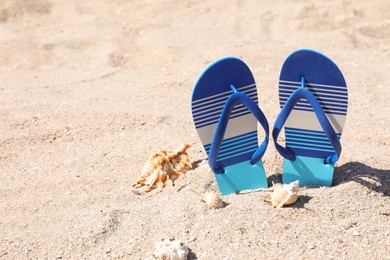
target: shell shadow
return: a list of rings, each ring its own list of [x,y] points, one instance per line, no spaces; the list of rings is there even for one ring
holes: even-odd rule
[[[359,162],[349,162],[337,168],[336,166],[333,181],[333,187],[347,182],[354,181],[364,186],[373,191],[384,194],[386,196],[390,196],[390,170],[386,170],[378,169],[368,166],[363,163]]]
[[[190,249],[190,251],[187,257],[188,260],[194,260],[198,259],[195,253]]]
[[[277,173],[273,174],[267,177],[268,181],[269,188],[270,187],[272,187],[272,184],[275,183],[275,184],[278,183],[282,183],[282,174],[280,173]]]
[[[231,203],[226,203],[228,202],[223,201],[223,205],[222,208],[224,208],[228,207]],[[222,198],[223,200],[223,197]]]
[[[203,161],[205,160],[203,159],[198,159],[200,160],[193,161],[192,164],[192,168],[191,169],[193,170],[197,168],[198,168],[198,167],[202,162]]]
[[[298,193],[298,198],[296,202],[293,204],[289,206],[286,207],[297,208],[305,208],[305,204],[309,202],[313,197],[306,195],[299,195]]]

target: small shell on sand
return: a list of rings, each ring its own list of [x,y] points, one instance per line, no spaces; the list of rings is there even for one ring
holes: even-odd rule
[[[161,242],[156,243],[156,249],[153,255],[154,258],[164,260],[180,260],[187,259],[189,252],[189,251],[188,247],[184,245],[181,241],[172,236],[171,237],[163,238],[162,237]]]
[[[277,186],[274,190],[271,195],[271,200],[265,200],[266,202],[270,202],[276,208],[280,208],[284,206],[285,205],[290,205],[296,202],[298,197],[299,185],[299,181],[296,181],[289,184],[285,184]]]
[[[148,160],[143,167],[142,172],[137,181],[133,185],[133,187],[138,187],[144,185],[148,186],[144,192],[148,192],[157,187],[157,188],[162,189],[168,184],[174,186],[174,181],[180,176],[186,173],[192,166],[187,153],[187,149],[191,147],[194,143],[187,143],[182,145],[174,151],[163,150],[156,152],[152,153]]]
[[[216,209],[221,208],[224,206],[224,202],[222,201],[220,197],[219,192],[212,191],[208,191],[204,193],[199,192],[194,190],[192,190],[201,200],[201,201],[205,202],[207,207],[209,208]]]

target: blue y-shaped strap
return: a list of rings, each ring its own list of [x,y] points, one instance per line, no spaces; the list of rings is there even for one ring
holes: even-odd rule
[[[233,85],[229,85],[234,92],[227,100],[223,109],[216,129],[214,135],[211,145],[209,153],[209,165],[215,173],[223,173],[224,169],[216,164],[217,157],[219,152],[229,119],[229,117],[235,105],[239,103],[245,105],[256,118],[260,123],[265,131],[265,138],[261,145],[257,149],[254,153],[251,158],[251,164],[255,164],[261,159],[264,154],[268,144],[269,138],[269,127],[267,119],[263,113],[257,105],[250,97],[243,93],[236,90],[236,89]]]
[[[331,125],[322,108],[320,104],[314,95],[305,86],[306,81],[304,76],[302,76],[301,81],[301,87],[293,92],[281,110],[275,122],[272,134],[274,141],[275,146],[278,152],[284,157],[290,160],[295,160],[295,156],[293,152],[287,148],[283,147],[277,143],[278,136],[287,119],[296,103],[303,98],[307,99],[307,101],[311,104],[321,126],[333,147],[336,152],[335,154],[332,154],[325,158],[324,163],[327,164],[331,164],[335,163],[338,159],[340,155],[341,151],[341,145],[336,133]]]

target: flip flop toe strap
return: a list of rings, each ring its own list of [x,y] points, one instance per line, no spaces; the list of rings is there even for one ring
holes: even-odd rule
[[[332,164],[336,162],[339,158],[341,151],[341,144],[338,138],[336,133],[333,128],[325,114],[320,104],[316,98],[311,92],[310,90],[305,87],[305,79],[303,76],[301,80],[302,82],[301,87],[295,91],[293,93],[289,98],[281,110],[275,122],[272,134],[274,141],[275,146],[277,150],[281,155],[287,159],[291,160],[295,160],[295,155],[287,146],[286,148],[278,144],[277,141],[279,134],[292,110],[298,101],[304,98],[310,103],[316,115],[321,126],[329,140],[334,149],[336,153],[330,155],[325,158],[324,161],[325,164]]]
[[[235,105],[239,104],[243,104],[255,117],[260,123],[265,131],[265,138],[264,140],[254,153],[251,158],[251,163],[253,164],[257,163],[261,159],[264,154],[268,144],[269,138],[269,128],[267,119],[263,113],[257,105],[250,97],[245,94],[241,92],[237,91],[233,85],[230,86],[234,92],[228,99],[225,104],[220,117],[219,122],[215,131],[213,139],[211,143],[209,154],[209,164],[215,173],[223,173],[224,171],[223,167],[217,164],[217,158],[228,123],[230,114],[233,110]]]

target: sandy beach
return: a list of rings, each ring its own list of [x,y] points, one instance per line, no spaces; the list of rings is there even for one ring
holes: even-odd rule
[[[151,259],[157,242],[164,236],[171,235],[181,239],[190,249],[189,259],[390,259],[390,108],[390,2],[386,0],[364,1],[198,1],[50,0],[1,0],[0,6],[0,259]],[[193,123],[190,108],[192,88],[199,75],[209,63],[223,56],[232,55],[243,59],[251,69],[256,80],[260,106],[272,127],[280,110],[278,96],[278,78],[284,59],[297,48],[311,48],[327,54],[339,66],[347,82],[349,93],[348,115],[341,140],[343,151],[337,163],[332,187],[305,187],[300,191],[298,201],[291,206],[276,210],[263,200],[269,198],[268,191],[261,190],[222,197],[227,206],[214,210],[208,209],[191,190],[216,190],[217,186]],[[175,181],[175,186],[138,194],[132,186],[152,151],[163,149],[172,150],[184,143],[192,141],[196,143],[188,152],[194,167]],[[269,183],[280,183],[283,158],[278,154],[271,140],[263,160]]]

